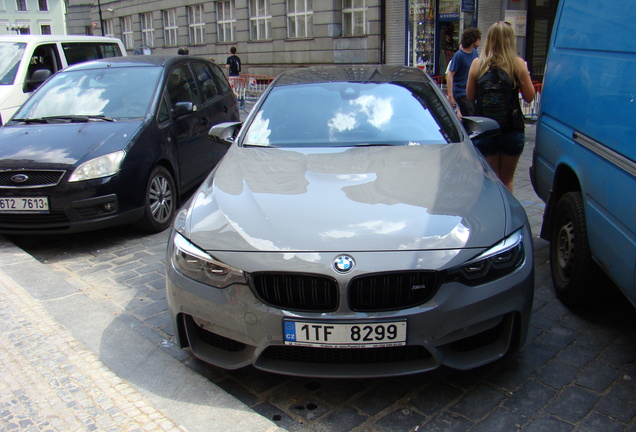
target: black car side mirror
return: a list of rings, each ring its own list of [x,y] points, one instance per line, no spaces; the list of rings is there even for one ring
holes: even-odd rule
[[[174,112],[177,117],[192,113],[196,111],[197,111],[197,106],[195,105],[191,102],[177,102],[175,105]]]
[[[38,87],[52,75],[51,71],[47,69],[38,69],[33,72],[30,78],[26,80],[24,87],[24,92],[31,92],[38,88]]]
[[[208,135],[211,140],[221,143],[232,144],[234,141],[243,122],[223,122],[212,127],[209,132]]]
[[[500,131],[499,124],[494,120],[486,117],[470,116],[464,116],[462,119],[462,123],[468,133],[471,140],[478,138],[484,138],[499,135]]]

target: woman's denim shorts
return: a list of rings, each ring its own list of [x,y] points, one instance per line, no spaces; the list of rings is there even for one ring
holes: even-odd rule
[[[509,132],[502,132],[496,136],[474,140],[474,144],[484,156],[491,156],[497,154],[502,154],[512,156],[518,156],[523,152],[525,141],[525,133],[522,131],[511,131]]]

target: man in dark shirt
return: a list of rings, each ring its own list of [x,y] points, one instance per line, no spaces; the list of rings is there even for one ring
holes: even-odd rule
[[[465,30],[462,35],[460,48],[453,57],[450,64],[449,70],[446,76],[447,82],[447,92],[448,100],[455,109],[459,108],[460,112],[462,116],[471,116],[474,112],[474,105],[466,98],[466,85],[468,77],[468,73],[473,60],[478,57],[477,48],[480,44],[481,40],[481,30],[472,27]]]

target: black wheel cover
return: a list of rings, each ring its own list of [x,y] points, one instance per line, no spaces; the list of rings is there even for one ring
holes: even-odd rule
[[[598,294],[598,280],[596,276],[597,268],[592,258],[588,241],[585,214],[584,202],[580,192],[570,192],[563,195],[559,201],[555,210],[551,232],[550,258],[553,283],[558,298],[566,304],[571,305],[584,305],[595,299]]]

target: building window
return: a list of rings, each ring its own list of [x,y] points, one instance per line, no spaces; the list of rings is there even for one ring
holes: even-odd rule
[[[47,24],[42,24],[41,26],[40,24],[41,34],[44,35],[51,35],[52,33],[51,29],[51,25]]]
[[[177,46],[178,42],[178,27],[176,15],[176,9],[162,10],[163,23],[164,31],[164,46],[171,47]]]
[[[19,23],[19,22],[9,27],[8,30],[14,31],[19,35],[27,35],[31,34],[30,32],[30,28],[29,24],[25,23]]]
[[[203,17],[204,9],[203,5],[198,5],[188,6],[187,10],[188,12],[189,40],[190,45],[200,45],[205,43],[205,37],[204,39],[205,29],[205,22]]]
[[[234,0],[228,1],[220,1],[216,3],[217,21],[217,26],[218,42],[230,42],[235,40],[234,35],[235,35],[236,19],[234,18],[235,4]]]
[[[288,34],[288,38],[305,38],[313,36],[313,15],[312,0],[287,0],[287,12]]]
[[[47,11],[49,10],[48,5],[48,0],[38,0],[39,11]]]
[[[27,5],[26,0],[16,0],[16,5],[17,11],[27,11]]]
[[[114,37],[115,36],[114,27],[114,20],[112,19],[107,19],[103,21],[104,27],[103,26],[104,32],[104,36],[110,37]]]
[[[120,22],[122,33],[122,40],[126,49],[134,49],[134,37],[132,23],[132,16],[125,16],[120,18]]]
[[[148,13],[144,13],[140,14],[141,27],[142,39],[142,43],[150,47],[154,47],[154,35],[153,16],[152,11]]]
[[[270,8],[270,0],[249,0],[250,40],[265,40],[270,39],[271,29],[271,20],[272,18]]]
[[[366,6],[365,4],[366,0],[343,0],[342,19],[343,36],[357,36],[366,34],[365,30],[366,18]]]

